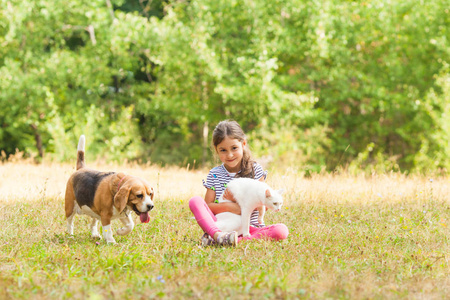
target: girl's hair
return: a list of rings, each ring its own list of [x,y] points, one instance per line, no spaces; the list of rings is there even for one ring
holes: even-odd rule
[[[239,124],[235,121],[231,120],[225,120],[220,122],[215,128],[213,132],[212,138],[214,149],[227,137],[232,139],[236,139],[242,142],[246,141],[246,136]],[[241,161],[240,172],[236,174],[236,177],[245,177],[254,178],[254,170],[253,166],[254,162],[247,144],[247,145],[243,147],[243,156]]]

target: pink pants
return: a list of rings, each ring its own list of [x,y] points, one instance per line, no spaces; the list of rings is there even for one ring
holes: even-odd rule
[[[215,224],[216,218],[202,197],[197,196],[189,199],[189,206],[197,221],[201,228],[212,237],[213,237],[215,233],[220,231]],[[274,224],[276,225],[265,226],[267,227],[258,228],[250,226],[250,236],[243,238],[245,237],[239,236],[238,243],[242,240],[260,239],[265,237],[276,240],[282,240],[287,238],[289,231],[287,227],[283,224]]]

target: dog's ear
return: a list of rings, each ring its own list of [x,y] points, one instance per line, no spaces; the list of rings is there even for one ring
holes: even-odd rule
[[[266,198],[267,198],[271,197],[271,193],[269,189],[267,189],[265,193]]]
[[[114,198],[114,205],[119,212],[122,212],[126,205],[127,204],[131,189],[131,187],[127,186],[122,186],[116,194]]]

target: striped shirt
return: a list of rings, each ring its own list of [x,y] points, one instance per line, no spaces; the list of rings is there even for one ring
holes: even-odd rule
[[[230,174],[226,169],[224,165],[212,168],[207,176],[206,183],[203,179],[203,185],[207,188],[212,190],[216,193],[215,197],[215,202],[218,203],[218,200],[223,193],[227,187],[227,184],[234,178],[234,174]],[[264,171],[261,165],[255,162],[253,166],[255,175],[253,179],[258,180],[263,177],[266,179],[267,171]],[[250,224],[255,227],[264,227],[264,224],[259,224],[258,221],[259,212],[256,209],[252,214],[250,220]]]

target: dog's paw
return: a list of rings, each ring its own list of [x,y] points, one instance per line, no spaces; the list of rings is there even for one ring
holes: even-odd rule
[[[129,234],[132,230],[132,228],[128,227],[122,227],[118,229],[116,230],[118,231],[116,231],[118,235],[122,235],[121,236]]]
[[[111,239],[113,240],[108,240],[107,242],[108,246],[110,244],[114,245],[117,244],[115,240],[116,239]]]
[[[96,239],[102,239],[101,235],[98,233],[92,233],[91,238]]]

